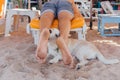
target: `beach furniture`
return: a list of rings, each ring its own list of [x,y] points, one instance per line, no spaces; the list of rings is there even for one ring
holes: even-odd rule
[[[7,0],[0,0],[0,24],[2,24],[5,20],[4,21],[5,18],[7,5]]]
[[[113,10],[113,8],[109,1],[102,1],[101,3],[101,7],[102,7],[106,14],[99,14],[98,17],[98,31],[100,32],[101,36],[120,36],[120,12],[118,9],[117,11]],[[118,28],[112,28],[106,29],[105,26],[106,23],[117,23],[118,24]]]
[[[0,0],[0,18],[5,17],[7,5],[7,0]]]
[[[120,16],[120,10],[113,10],[113,8],[110,2],[108,1],[102,1],[101,3],[101,7],[102,7],[106,14],[119,14]]]
[[[30,17],[30,19],[32,19],[37,15],[35,14],[40,13],[36,10],[24,9],[14,8],[16,9],[9,9],[7,12],[6,20],[5,33],[5,37],[11,35],[9,33],[12,31],[11,22],[12,24],[11,20],[12,22],[12,17],[16,15],[25,15]],[[16,20],[17,25],[16,23],[15,27],[18,27],[18,24],[19,16],[17,16],[15,22]]]
[[[84,17],[86,19],[90,19],[91,14],[90,13],[90,8],[91,2],[88,0],[74,0],[74,1],[77,5],[81,13]],[[92,8],[92,14],[94,14],[93,18],[92,16],[93,19],[97,19],[98,9],[96,8]]]
[[[72,20],[71,24],[72,22],[71,27],[71,31],[75,31],[78,35],[78,39],[81,40],[81,39],[86,40],[85,34],[86,36],[86,29],[87,31],[86,27],[87,28],[84,18],[80,17],[77,17],[79,18],[74,18],[76,19]],[[40,22],[39,18],[36,18],[32,20],[31,21],[28,25],[27,23],[26,31],[29,35],[31,33],[34,39],[34,44],[36,44],[37,46],[38,42],[40,33],[40,28],[39,24],[40,26]],[[51,28],[58,28],[58,20],[54,20],[52,24]]]
[[[85,39],[86,30],[86,26],[85,22],[83,18],[79,18],[79,17],[75,19],[73,19],[71,23],[72,23],[71,26],[71,31],[73,31],[77,32],[78,36],[79,41],[81,39],[85,40],[86,38]],[[27,23],[26,31],[29,35],[31,33],[34,39],[34,44],[36,44],[37,46],[38,42],[40,33],[40,21],[37,17],[37,19],[30,20],[32,21],[28,24]],[[57,19],[53,21],[51,28],[58,28],[58,20]]]

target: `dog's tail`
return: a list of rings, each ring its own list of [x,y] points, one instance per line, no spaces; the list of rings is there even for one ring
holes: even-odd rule
[[[107,59],[100,53],[98,53],[97,56],[98,60],[99,60],[105,64],[112,64],[119,63],[119,60],[117,59]]]

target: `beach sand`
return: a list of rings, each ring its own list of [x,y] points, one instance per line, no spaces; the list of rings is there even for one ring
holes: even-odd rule
[[[112,65],[106,65],[97,60],[93,60],[87,65],[78,70],[68,68],[70,67],[68,66],[63,64],[63,62],[61,61],[55,64],[51,64],[45,63],[47,64],[41,64],[36,60],[35,55],[36,45],[33,44],[33,39],[31,35],[26,33],[25,29],[25,25],[27,24],[21,23],[20,23],[18,31],[11,32],[11,36],[7,37],[3,37],[5,36],[1,33],[4,33],[4,29],[5,25],[6,24],[0,25],[0,66],[0,80],[120,80],[120,63]],[[89,30],[89,28],[86,35],[86,40],[87,40],[94,44],[101,52],[105,57],[109,59],[112,58],[118,58],[120,61],[120,37],[101,37],[97,30],[97,24],[98,23],[94,22],[93,30]],[[106,26],[115,26],[113,25],[109,24]],[[75,33],[73,37],[77,36],[76,35]]]

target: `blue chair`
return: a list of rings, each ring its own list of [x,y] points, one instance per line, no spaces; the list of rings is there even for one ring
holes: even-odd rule
[[[112,7],[109,1],[103,1],[102,3],[101,1],[101,6],[107,14],[99,14],[98,17],[98,31],[100,32],[101,36],[120,36],[120,16],[119,11],[117,11],[115,12]],[[107,29],[105,28],[105,24],[107,23],[117,23],[119,25],[118,28],[115,28],[113,29],[114,28],[110,29],[111,28]]]
[[[108,16],[108,14],[104,14],[103,16],[103,14],[99,14],[98,17],[98,31],[100,32],[101,36],[120,36],[120,16],[118,15],[113,15],[109,14]],[[105,24],[108,23],[118,23],[119,27],[118,25],[118,28],[113,28],[115,29],[111,28],[113,29],[105,29]]]

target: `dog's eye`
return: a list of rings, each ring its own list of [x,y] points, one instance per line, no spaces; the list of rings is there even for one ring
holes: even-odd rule
[[[52,33],[52,31],[53,30],[49,29],[49,32]]]
[[[59,37],[60,35],[55,34],[56,37]]]

